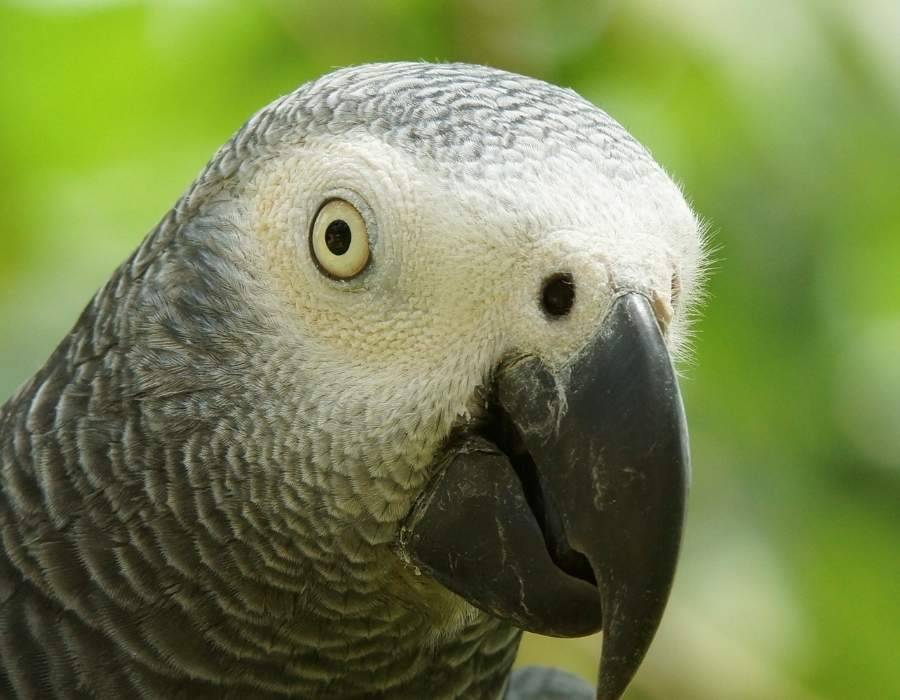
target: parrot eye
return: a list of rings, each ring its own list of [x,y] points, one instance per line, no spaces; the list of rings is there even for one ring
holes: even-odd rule
[[[366,223],[357,209],[345,200],[333,199],[324,203],[314,218],[311,234],[311,247],[313,256],[320,269],[329,276],[338,279],[349,279],[360,273],[366,266],[370,257],[369,241]]]

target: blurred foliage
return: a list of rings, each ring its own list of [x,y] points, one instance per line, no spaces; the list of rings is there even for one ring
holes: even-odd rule
[[[900,698],[900,127],[900,5],[891,0],[775,2],[681,0],[622,2],[539,1],[227,2],[76,0],[0,2],[0,345],[0,395],[6,396],[42,363],[92,293],[170,206],[215,149],[258,107],[333,67],[376,60],[417,59],[483,62],[572,87],[617,117],[674,174],[709,225],[719,251],[705,316],[700,320],[695,362],[683,369],[696,472],[684,556],[667,618],[628,698],[681,698]],[[600,640],[527,639],[520,660],[558,665],[595,677]]]

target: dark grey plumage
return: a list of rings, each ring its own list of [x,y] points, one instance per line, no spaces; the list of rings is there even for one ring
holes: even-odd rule
[[[304,465],[309,458],[294,451],[266,412],[274,403],[265,380],[251,381],[253,357],[266,352],[266,323],[239,305],[227,251],[231,234],[223,223],[196,217],[181,225],[171,213],[154,234],[166,247],[141,266],[134,257],[112,276],[44,367],[1,410],[3,492],[0,507],[3,547],[0,558],[0,697],[202,698],[363,697],[488,696],[513,660],[518,633],[498,621],[483,616],[438,651],[420,648],[431,620],[390,590],[404,575],[385,546],[368,548],[365,539],[380,526],[361,515],[352,530],[320,532],[313,519],[327,498],[314,492],[290,492],[269,463],[277,453],[284,463]],[[353,562],[344,558],[342,549],[360,553]]]
[[[476,67],[399,64],[344,70],[305,86],[258,113],[220,150],[191,188],[99,292],[44,366],[0,410],[0,533],[0,696],[24,698],[249,698],[326,697],[495,698],[501,692],[517,649],[520,631],[469,606],[404,565],[391,551],[398,523],[429,476],[424,467],[447,434],[449,405],[416,415],[404,411],[383,433],[367,429],[349,396],[337,396],[331,421],[346,422],[346,433],[326,433],[312,417],[323,390],[306,384],[290,360],[304,349],[286,344],[269,305],[280,304],[278,291],[248,253],[240,202],[257,169],[292,146],[314,138],[365,134],[432,164],[435,171],[544,168],[551,159],[603,154],[610,177],[629,179],[657,172],[651,158],[615,122],[570,92],[518,76]],[[526,693],[534,676],[522,676],[509,692]]]

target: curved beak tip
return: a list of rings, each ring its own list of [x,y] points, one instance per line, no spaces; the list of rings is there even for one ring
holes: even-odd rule
[[[557,636],[577,636],[597,631],[601,623],[604,632],[597,700],[618,699],[638,669],[660,623],[672,583],[681,542],[689,468],[687,427],[676,377],[650,302],[636,292],[616,299],[597,335],[566,371],[566,381],[558,379],[538,358],[527,358],[504,367],[497,374],[497,407],[517,435],[511,445],[470,435],[457,447],[430,490],[440,495],[441,508],[432,497],[409,518],[416,536],[408,554],[441,582],[487,612],[506,618],[524,629]],[[547,434],[550,418],[556,429]]]

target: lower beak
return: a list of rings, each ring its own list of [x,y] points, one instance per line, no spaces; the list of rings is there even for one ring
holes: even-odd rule
[[[597,335],[569,365],[554,373],[537,357],[530,356],[502,366],[497,372],[496,401],[489,424],[479,432],[462,433],[450,444],[437,475],[414,506],[401,531],[402,553],[428,574],[476,606],[524,629],[553,636],[581,636],[602,629],[604,634],[597,698],[603,700],[618,699],[636,672],[659,625],[674,576],[680,544],[689,472],[687,427],[677,382],[665,344],[648,300],[635,292],[617,298]]]

